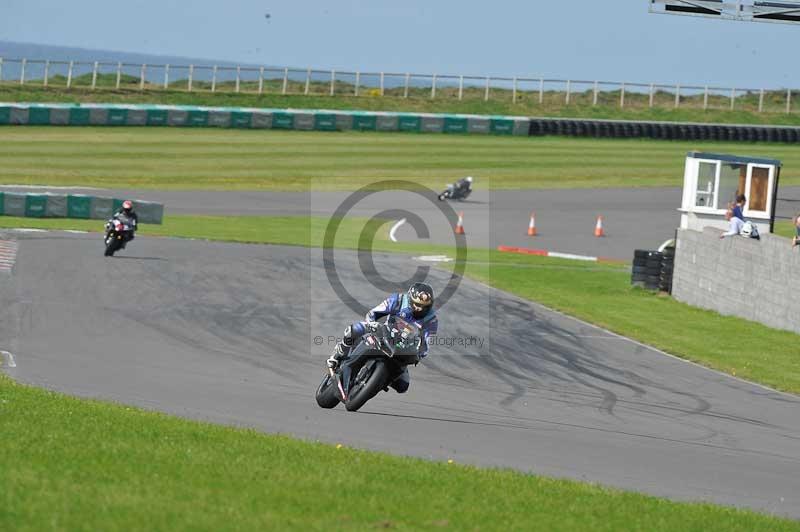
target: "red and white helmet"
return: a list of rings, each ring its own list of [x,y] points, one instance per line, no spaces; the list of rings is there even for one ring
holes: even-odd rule
[[[133,203],[129,200],[125,200],[124,202],[123,200],[122,207],[123,211],[127,212],[131,211],[133,207]]]

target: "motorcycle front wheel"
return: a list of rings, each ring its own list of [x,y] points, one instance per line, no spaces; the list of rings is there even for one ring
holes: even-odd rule
[[[385,364],[382,360],[374,360],[367,363],[359,372],[356,378],[356,382],[351,386],[345,406],[348,411],[356,411],[379,392],[385,385],[388,378],[389,371]]]
[[[108,257],[113,255],[116,250],[116,237],[108,237],[106,240],[106,245],[105,249],[104,256]]]
[[[444,193],[440,193],[438,196],[439,201],[444,201],[447,197],[446,193],[442,192]]]
[[[316,400],[318,405],[323,408],[330,409],[335,407],[339,404],[340,400],[338,396],[338,392],[335,380],[330,374],[326,374],[319,386],[316,392]]]

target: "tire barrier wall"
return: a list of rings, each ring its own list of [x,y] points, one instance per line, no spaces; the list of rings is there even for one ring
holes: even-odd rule
[[[83,195],[67,195],[44,193],[26,193],[0,192],[0,215],[37,218],[57,218],[98,219],[107,220],[115,212],[121,208],[123,199]],[[140,223],[162,224],[164,205],[159,203],[133,200],[135,209]]]
[[[792,248],[791,240],[763,232],[759,240],[736,235],[719,239],[722,230],[706,227],[702,232],[688,229],[678,229],[677,236],[672,296],[677,300],[695,306],[713,310],[725,315],[733,315],[769,326],[800,333],[800,300],[793,290],[797,282],[797,273],[800,269],[800,255],[797,250]]]
[[[675,248],[671,247],[666,247],[663,252],[651,250],[635,250],[632,266],[631,285],[638,286],[651,290],[656,290],[671,293],[672,289],[673,272],[674,266]]]
[[[351,111],[208,107],[191,106],[95,104],[52,104],[0,103],[0,125],[119,126],[163,126],[336,131],[348,130],[377,131],[511,135],[526,136],[530,133],[529,119],[525,117]]]
[[[670,140],[699,140],[720,141],[800,143],[800,127],[784,126],[765,126],[751,125],[632,121],[531,118],[529,136],[549,135],[606,138],[646,138]]]

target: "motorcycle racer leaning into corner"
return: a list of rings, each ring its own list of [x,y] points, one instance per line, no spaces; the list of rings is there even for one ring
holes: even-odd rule
[[[138,228],[138,215],[133,209],[133,202],[130,200],[125,200],[119,210],[112,215],[112,219],[123,217],[128,219],[133,230],[131,231],[129,236],[122,244],[123,249],[129,241],[133,240],[135,233]]]
[[[461,179],[452,184],[447,186],[452,196],[455,192],[457,190],[462,193],[470,190],[473,180],[473,176],[468,176]]]
[[[342,358],[346,358],[352,348],[365,333],[376,330],[376,321],[386,316],[397,316],[419,327],[422,332],[422,342],[420,346],[419,356],[420,360],[427,356],[428,348],[428,338],[438,332],[438,319],[433,307],[434,299],[434,293],[432,287],[426,283],[417,282],[412,285],[406,293],[394,293],[368,312],[364,321],[354,323],[345,329],[342,340],[337,344],[327,362],[329,368],[335,369]],[[389,385],[399,393],[405,393],[410,385],[410,376],[407,368],[404,368],[402,373],[393,380]]]

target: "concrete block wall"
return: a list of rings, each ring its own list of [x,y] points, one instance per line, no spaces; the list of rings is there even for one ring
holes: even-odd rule
[[[800,299],[794,291],[800,277],[800,246],[793,249],[790,240],[770,234],[762,234],[760,240],[737,236],[720,239],[721,230],[707,227],[701,232],[688,229],[678,229],[672,294],[677,300],[696,306],[758,322],[768,326],[800,333]]]

